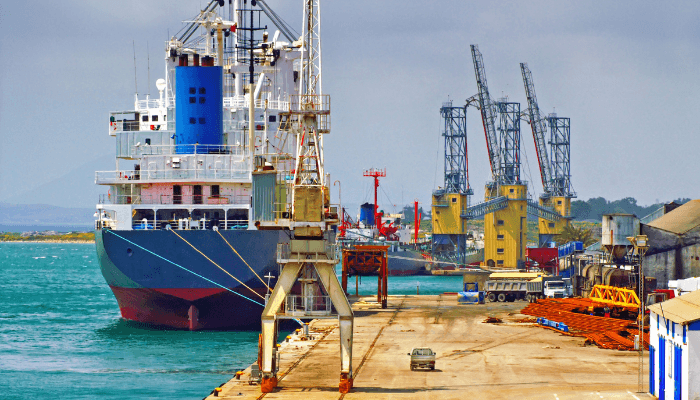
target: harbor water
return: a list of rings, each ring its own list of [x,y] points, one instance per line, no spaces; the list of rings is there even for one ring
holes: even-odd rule
[[[17,399],[37,396],[42,398],[89,399],[99,397],[105,399],[132,399],[155,398],[202,399],[215,387],[229,379],[235,371],[245,368],[256,359],[258,331],[231,331],[225,332],[160,330],[122,320],[115,299],[100,273],[93,244],[19,243],[0,243],[0,386],[2,399]],[[389,277],[389,294],[435,294],[460,290],[462,276],[426,276],[422,277]],[[377,281],[376,277],[363,277],[358,291],[362,295],[376,294]],[[355,293],[355,278],[350,278],[348,291]]]

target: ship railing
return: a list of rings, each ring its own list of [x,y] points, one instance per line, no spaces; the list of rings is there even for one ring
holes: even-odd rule
[[[117,205],[130,204],[159,205],[247,205],[250,201],[250,197],[245,195],[223,195],[215,196],[193,195],[168,195],[164,194],[158,195],[123,195],[101,194],[98,199],[99,204],[113,204]]]
[[[215,155],[219,154],[240,156],[242,158],[247,154],[246,150],[243,146],[237,145],[215,145],[193,144],[171,145],[156,145],[141,144],[132,146],[131,154],[136,156],[141,155],[176,155],[199,154]]]
[[[278,243],[277,252],[277,257],[278,263],[303,262],[325,262],[334,263],[339,259],[340,249],[338,244],[330,243],[326,241],[323,248],[318,252],[293,252],[291,243]]]
[[[296,316],[300,317],[307,316],[330,316],[332,312],[332,304],[330,296],[323,296],[287,295],[285,301],[285,309],[284,314],[288,316]]]
[[[290,110],[292,113],[330,114],[330,95],[294,95],[291,99]]]
[[[290,102],[282,100],[256,99],[255,102],[255,108],[264,108],[283,111],[288,111],[290,108]],[[249,100],[247,96],[241,95],[237,95],[239,96],[225,97],[223,99],[223,103],[224,107],[239,108],[247,108],[249,105]]]
[[[148,99],[144,100],[138,100],[136,104],[137,108],[137,110],[141,111],[150,109],[155,108],[160,108],[164,107],[164,102],[159,99]]]
[[[246,230],[248,227],[248,220],[228,220],[208,219],[204,218],[198,219],[185,218],[170,220],[161,220],[142,218],[144,219],[136,219],[132,221],[132,230],[161,230],[165,229],[184,230],[211,230],[215,227],[220,230]],[[105,223],[111,223],[111,220],[101,220]],[[98,222],[101,222],[96,220],[96,227]]]
[[[139,181],[145,183],[155,181],[170,181],[191,180],[195,179],[200,180],[212,180],[216,181],[237,180],[242,180],[249,179],[250,168],[246,166],[241,166],[240,168],[226,169],[208,169],[203,168],[191,169],[144,170],[96,171],[95,184],[133,183],[133,181]]]

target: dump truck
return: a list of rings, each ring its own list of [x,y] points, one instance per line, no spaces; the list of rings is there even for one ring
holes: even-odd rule
[[[527,292],[527,281],[519,280],[490,280],[486,282],[485,288],[486,298],[491,302],[511,302],[516,300],[525,299]]]
[[[561,298],[570,297],[570,290],[565,281],[559,277],[541,277],[528,281],[526,285],[526,300],[532,303],[538,299],[549,298]]]

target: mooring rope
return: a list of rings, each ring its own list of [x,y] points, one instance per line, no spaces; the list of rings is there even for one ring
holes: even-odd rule
[[[231,274],[223,268],[194,246],[172,229],[170,231],[172,232],[190,246],[196,251],[228,275],[265,301],[265,297],[248,286],[242,281]]]
[[[217,232],[226,243],[231,249],[255,275],[269,291],[273,291],[272,290],[265,282],[256,272],[243,258],[235,249],[225,238],[221,233],[221,232],[217,230]]]
[[[239,296],[254,303],[264,307],[264,305],[239,293],[232,290],[211,280],[188,269],[153,252],[125,238],[115,233],[111,230],[106,229],[106,231],[127,242],[157,257],[186,271],[207,281],[213,284]]]

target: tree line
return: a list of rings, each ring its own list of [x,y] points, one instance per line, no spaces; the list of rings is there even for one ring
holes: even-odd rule
[[[571,208],[571,213],[574,220],[582,221],[586,220],[601,221],[603,214],[622,213],[633,214],[640,218],[648,215],[662,207],[666,203],[657,203],[646,207],[638,204],[636,198],[628,197],[618,200],[608,201],[602,197],[597,197],[585,201],[581,200],[572,201]],[[678,204],[684,204],[692,199],[687,198],[680,198],[673,201]]]

